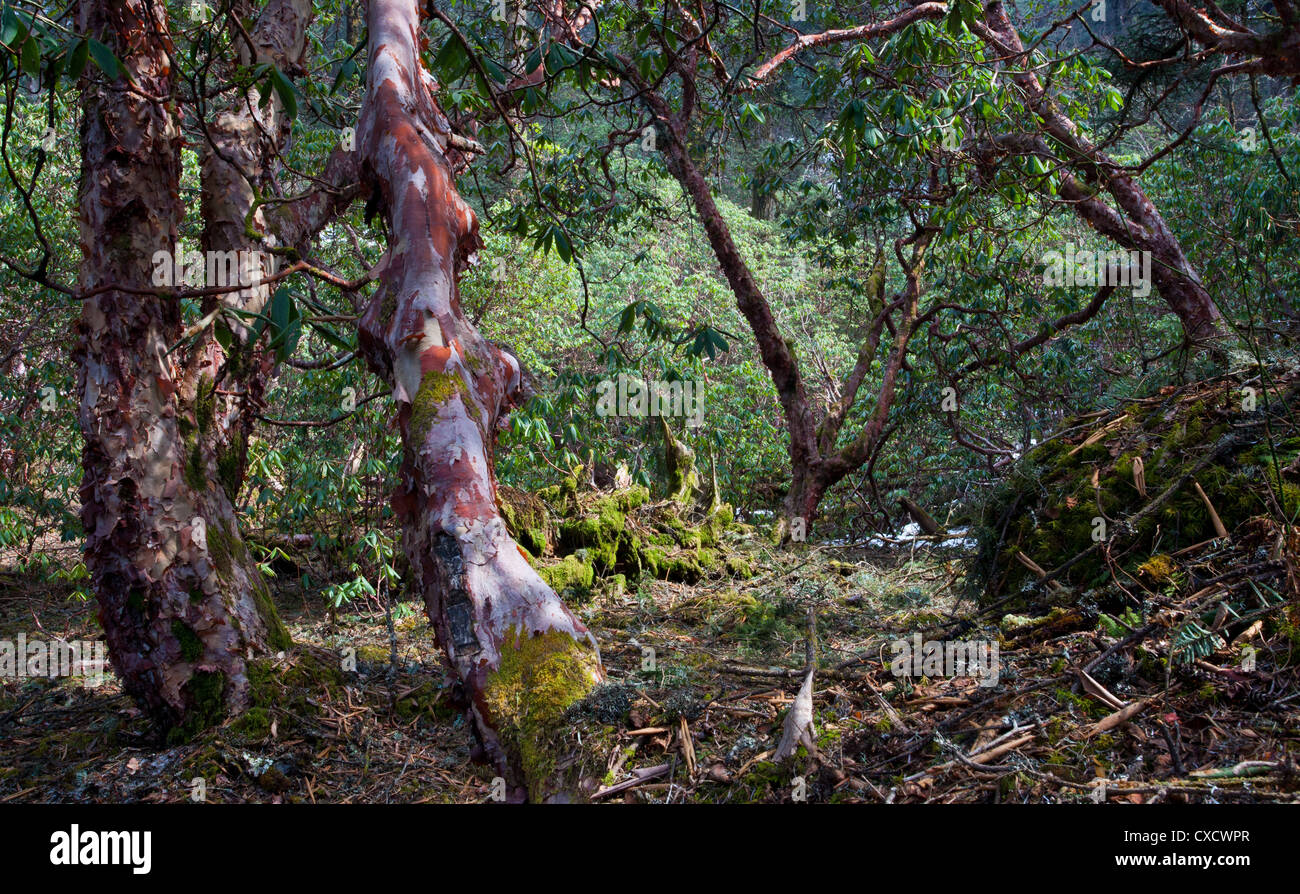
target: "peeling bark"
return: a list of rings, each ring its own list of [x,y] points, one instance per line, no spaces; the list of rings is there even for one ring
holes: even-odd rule
[[[367,90],[357,134],[365,178],[377,189],[391,238],[380,285],[360,320],[360,345],[371,367],[392,386],[404,448],[401,482],[392,501],[403,526],[403,546],[449,668],[459,682],[482,749],[506,780],[511,800],[573,796],[572,781],[559,778],[554,757],[563,734],[562,713],[601,678],[599,653],[592,636],[533,569],[506,530],[496,506],[492,453],[497,428],[519,395],[519,362],[488,343],[462,312],[456,291],[459,272],[479,246],[476,216],[455,190],[449,126],[433,96],[435,84],[420,63],[420,8],[416,0],[370,0]]]
[[[288,645],[287,634],[276,616],[266,588],[237,535],[233,510],[215,478],[215,457],[204,445],[216,420],[213,389],[186,375],[185,359],[172,351],[182,332],[180,304],[173,296],[135,294],[108,288],[83,303],[77,345],[79,420],[83,435],[82,521],[86,532],[86,556],[111,657],[125,687],[165,729],[183,736],[248,705],[247,657]],[[82,0],[78,12],[79,30],[111,46],[131,78],[87,79],[81,135],[82,165],[79,192],[81,243],[80,287],[85,292],[111,286],[152,289],[152,256],[174,248],[183,211],[179,196],[181,139],[176,108],[171,101],[170,40],[164,8],[143,0]]]

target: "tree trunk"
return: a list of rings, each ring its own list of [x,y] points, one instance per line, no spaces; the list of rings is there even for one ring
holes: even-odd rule
[[[420,7],[416,0],[370,0],[367,90],[357,134],[364,176],[376,189],[391,238],[380,285],[360,320],[360,345],[373,369],[392,385],[404,448],[401,482],[392,501],[403,526],[403,545],[450,670],[460,684],[482,748],[506,781],[510,799],[559,799],[575,795],[574,781],[564,778],[556,758],[565,741],[564,712],[603,676],[595,640],[532,568],[507,531],[496,507],[492,454],[496,429],[518,395],[518,361],[486,342],[462,312],[457,293],[458,272],[479,245],[476,216],[457,193],[452,179],[448,124],[430,91],[434,83],[419,58]]]
[[[232,505],[217,481],[215,456],[204,445],[214,420],[213,391],[197,374],[203,356],[192,357],[187,369],[173,349],[182,334],[180,301],[157,293],[152,285],[154,252],[173,252],[183,211],[179,196],[181,138],[174,105],[148,98],[171,96],[170,41],[164,7],[145,0],[81,0],[78,30],[112,47],[132,80],[88,76],[85,94],[79,196],[82,251],[80,286],[87,293],[77,335],[79,419],[84,439],[81,495],[87,566],[98,598],[110,655],[127,691],[174,737],[182,737],[248,705],[247,657],[290,644],[261,578],[238,537]]]
[[[205,138],[199,148],[201,163],[202,248],[209,258],[216,253],[235,253],[239,274],[250,273],[242,288],[204,298],[203,310],[206,315],[221,305],[253,313],[264,311],[274,286],[266,282],[276,269],[275,236],[266,236],[269,215],[256,197],[272,193],[274,169],[286,146],[292,124],[274,92],[263,108],[252,89],[240,92],[207,124]],[[217,422],[207,433],[208,446],[217,458],[222,486],[231,502],[236,501],[246,475],[248,440],[275,365],[274,353],[252,343],[253,326],[230,315],[221,322],[231,330],[231,347],[223,349],[209,328],[202,345],[210,360],[198,374],[207,387],[222,383],[215,403]],[[241,66],[272,63],[291,77],[301,69],[312,10],[309,0],[269,0],[246,39],[238,32],[230,35]],[[207,282],[208,288],[224,284]]]

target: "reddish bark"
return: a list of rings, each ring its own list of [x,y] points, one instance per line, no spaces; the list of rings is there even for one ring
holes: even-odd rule
[[[190,731],[248,704],[246,659],[259,652],[288,645],[256,567],[250,567],[235,530],[232,506],[216,481],[215,456],[202,445],[214,419],[211,389],[200,389],[186,376],[177,353],[169,353],[181,335],[180,303],[172,295],[150,295],[153,252],[173,250],[183,210],[179,198],[181,140],[176,111],[171,103],[170,40],[163,6],[142,0],[82,0],[78,29],[113,48],[131,79],[87,79],[82,130],[82,166],[79,192],[82,257],[79,286],[88,294],[78,328],[78,383],[83,449],[82,518],[86,533],[86,562],[96,592],[111,657],[125,687],[164,727]]]
[[[1300,77],[1300,25],[1290,0],[1275,0],[1274,5],[1281,20],[1281,26],[1276,30],[1262,33],[1248,28],[1228,16],[1213,3],[1201,8],[1185,0],[1152,0],[1161,7],[1178,26],[1208,53],[1221,53],[1236,57],[1249,57],[1225,66],[1226,72],[1257,73],[1279,77]]]
[[[1026,62],[1024,69],[1012,73],[1013,80],[1020,89],[1026,106],[1037,116],[1047,134],[1062,148],[1065,164],[1078,173],[1084,182],[1068,177],[1062,179],[1061,195],[1092,228],[1130,250],[1147,251],[1151,254],[1152,279],[1163,300],[1178,315],[1188,338],[1195,342],[1211,341],[1223,334],[1222,315],[1163,217],[1133,177],[1101,152],[1061,109]],[[984,27],[976,31],[995,51],[1016,60],[1024,56],[1024,46],[1001,1],[993,0],[985,5]],[[1097,188],[1110,194],[1122,216],[1105,203],[1094,200]]]
[[[516,399],[520,378],[517,360],[488,343],[462,312],[457,294],[458,273],[479,246],[476,216],[455,190],[448,153],[450,129],[433,96],[434,83],[419,61],[420,8],[416,0],[370,0],[367,91],[358,130],[364,175],[378,192],[391,236],[380,286],[360,320],[361,347],[372,368],[392,385],[404,447],[400,486],[392,501],[403,527],[403,545],[448,666],[460,684],[483,749],[505,779],[512,799],[564,796],[550,768],[538,760],[556,746],[563,709],[593,686],[601,674],[594,638],[535,572],[506,530],[496,507],[492,453],[497,427]]]

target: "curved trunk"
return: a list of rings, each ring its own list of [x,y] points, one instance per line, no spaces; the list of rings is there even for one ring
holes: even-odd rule
[[[496,428],[518,395],[518,361],[487,343],[462,312],[457,295],[458,271],[479,245],[476,216],[458,194],[452,181],[448,124],[431,94],[433,83],[419,60],[420,8],[416,0],[370,0],[367,91],[357,133],[365,177],[373,184],[390,231],[390,245],[380,285],[360,320],[360,343],[370,365],[392,385],[404,447],[401,481],[393,502],[403,527],[403,545],[447,663],[461,687],[483,749],[505,779],[511,800],[559,798],[573,793],[572,781],[561,778],[556,757],[564,743],[563,712],[596,684],[602,674],[594,638],[535,572],[509,535],[496,507],[492,454]]]
[[[196,375],[203,357],[192,357],[187,368],[174,348],[183,331],[179,300],[153,292],[154,252],[173,252],[183,211],[179,196],[181,139],[174,105],[148,98],[170,96],[170,41],[163,7],[141,0],[82,0],[78,29],[112,47],[132,79],[86,81],[82,130],[82,165],[79,192],[82,256],[79,285],[87,293],[78,330],[79,421],[83,434],[82,518],[86,534],[86,562],[99,602],[110,655],[125,687],[164,727],[183,736],[247,705],[246,659],[257,652],[288,646],[288,638],[271,605],[265,585],[238,538],[232,505],[217,482],[215,455],[205,445],[214,420],[214,390]]]
[[[1110,237],[1127,249],[1150,252],[1152,279],[1162,299],[1181,320],[1187,338],[1193,342],[1210,342],[1226,334],[1222,315],[1162,215],[1137,182],[1095,146],[1048,92],[1026,59],[1024,70],[1013,72],[1012,79],[1023,94],[1025,107],[1041,120],[1044,133],[1060,146],[1065,163],[1078,172],[1087,185],[1065,180],[1061,196],[1076,207],[1078,215],[1096,231]],[[1016,58],[1024,54],[1024,45],[1001,0],[992,0],[984,8],[985,27],[980,34],[994,50]],[[1094,197],[1093,190],[1103,190],[1112,197],[1119,212]]]

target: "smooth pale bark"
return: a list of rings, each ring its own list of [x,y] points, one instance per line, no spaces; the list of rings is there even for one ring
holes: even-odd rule
[[[459,272],[480,244],[475,216],[453,185],[449,127],[432,94],[434,83],[419,61],[420,8],[416,0],[370,0],[367,90],[357,134],[365,178],[377,191],[391,237],[380,285],[360,321],[360,344],[371,367],[392,386],[404,448],[401,482],[392,500],[402,525],[404,549],[448,666],[460,685],[483,750],[506,780],[511,800],[573,796],[575,788],[556,771],[557,749],[563,746],[563,712],[601,679],[599,656],[593,637],[543,581],[508,534],[496,507],[492,453],[497,427],[517,397],[520,379],[518,361],[488,343],[462,312],[456,291]]]
[[[96,593],[111,658],[126,688],[164,728],[187,733],[246,706],[248,699],[247,658],[289,644],[259,574],[246,560],[230,503],[218,483],[215,456],[202,445],[215,418],[212,393],[192,371],[204,361],[172,351],[182,332],[180,302],[173,296],[151,294],[154,252],[174,250],[183,209],[179,198],[181,137],[175,107],[171,102],[170,41],[164,7],[146,0],[81,0],[78,29],[110,46],[131,76],[107,83],[101,74],[86,78],[80,188],[81,290],[87,294],[78,330],[79,421],[83,434],[82,518],[86,533],[86,562]]]

